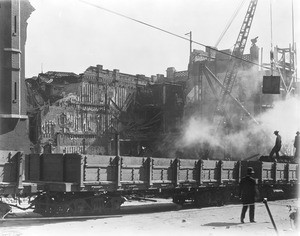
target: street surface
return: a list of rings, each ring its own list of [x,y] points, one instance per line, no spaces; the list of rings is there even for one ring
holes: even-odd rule
[[[295,236],[300,234],[291,223],[289,216],[289,209],[287,206],[297,207],[298,199],[273,201],[268,203],[271,212],[278,230],[278,235],[275,231],[264,203],[256,203],[255,214],[256,223],[249,223],[248,211],[243,225],[240,222],[241,205],[230,205],[219,207],[210,207],[198,209],[180,209],[171,203],[170,199],[162,199],[155,203],[151,202],[126,202],[123,207],[123,213],[132,208],[131,213],[135,212],[136,214],[123,214],[119,216],[111,218],[93,219],[70,221],[42,222],[44,221],[34,222],[27,221],[21,222],[5,222],[1,223],[0,236],[33,236],[37,235],[42,236],[48,235],[58,236],[62,235],[67,236],[133,235],[151,235],[157,236],[162,235],[167,236],[172,235],[192,235],[211,236],[228,235],[232,236],[237,235],[257,235],[270,236],[275,235],[286,236]],[[147,205],[148,213],[136,213],[141,212],[142,203]],[[159,210],[169,209],[174,209],[169,211],[156,212]]]

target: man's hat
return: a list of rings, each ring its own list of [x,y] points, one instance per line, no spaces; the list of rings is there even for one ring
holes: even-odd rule
[[[252,167],[248,167],[247,170],[247,174],[254,174],[254,171]]]
[[[274,134],[278,134],[280,132],[276,130],[275,129]]]
[[[300,132],[298,131],[297,130],[296,134],[299,134]]]

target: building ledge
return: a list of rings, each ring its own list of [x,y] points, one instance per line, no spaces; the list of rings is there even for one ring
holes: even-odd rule
[[[17,53],[21,54],[22,53],[19,49],[9,48],[4,48],[4,51],[8,52]]]
[[[12,114],[0,114],[0,118],[9,119],[9,118],[14,119],[28,119],[28,116],[26,115]]]
[[[4,68],[11,71],[19,71],[22,69],[18,67],[2,67]],[[0,0],[0,1],[1,1],[2,0]]]

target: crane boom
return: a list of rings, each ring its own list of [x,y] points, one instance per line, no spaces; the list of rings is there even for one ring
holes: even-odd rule
[[[221,89],[220,98],[216,110],[219,111],[222,109],[226,99],[227,95],[231,93],[234,84],[237,76],[238,71],[238,67],[240,63],[236,58],[237,57],[242,58],[247,40],[249,35],[250,28],[252,23],[258,0],[251,0],[251,1],[248,7],[247,12],[245,17],[241,28],[233,50],[231,55],[236,56],[231,58],[229,63],[229,67],[226,73],[225,77],[223,81],[223,88]]]

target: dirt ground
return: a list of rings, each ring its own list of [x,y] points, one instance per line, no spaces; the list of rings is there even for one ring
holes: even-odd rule
[[[0,236],[22,236],[49,235],[53,236],[68,235],[73,236],[116,235],[153,235],[157,236],[162,235],[192,235],[211,236],[228,235],[232,236],[237,235],[260,235],[267,236],[271,235],[290,236],[300,235],[296,228],[291,224],[288,205],[293,207],[297,207],[299,202],[298,199],[271,201],[267,203],[272,214],[277,228],[276,233],[264,203],[256,203],[255,214],[256,223],[249,223],[248,212],[244,224],[240,224],[240,219],[241,205],[228,205],[220,207],[210,207],[198,209],[179,209],[171,203],[169,199],[162,199],[155,203],[147,202],[126,202],[123,207],[124,212],[129,209],[136,207],[135,211],[140,212],[142,205],[152,209],[150,213],[122,214],[118,216],[110,218],[69,221],[51,223],[47,222],[21,222],[10,224],[4,223],[0,224]],[[170,211],[165,211],[168,207],[174,209]],[[161,209],[163,212],[156,212]]]

